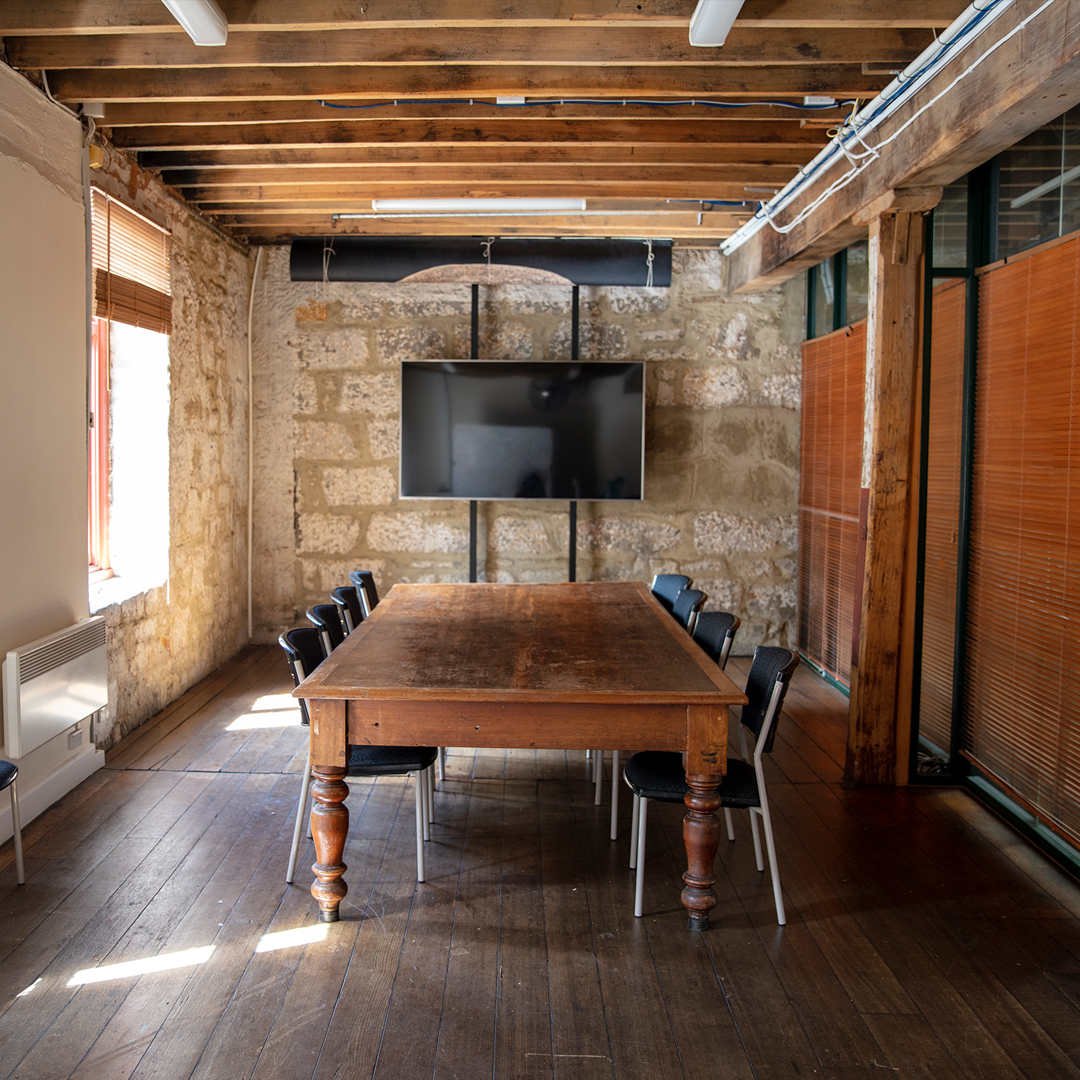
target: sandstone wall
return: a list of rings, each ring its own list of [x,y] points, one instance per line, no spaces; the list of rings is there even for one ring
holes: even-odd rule
[[[173,331],[169,343],[170,376],[169,459],[169,574],[168,583],[102,609],[107,621],[110,707],[98,730],[98,744],[107,747],[231,657],[247,643],[247,473],[248,465],[247,314],[252,256],[170,198],[162,186],[113,151],[107,172],[96,177],[94,182],[172,232]]]
[[[646,498],[640,503],[593,502],[578,505],[578,579],[649,579],[656,572],[688,573],[710,596],[708,607],[735,610],[744,620],[739,653],[759,642],[793,643],[800,342],[804,323],[802,285],[796,281],[761,296],[726,297],[718,252],[675,251],[672,288],[585,287],[581,289],[580,358],[647,360]],[[469,357],[470,290],[468,285],[291,283],[287,249],[272,249],[258,278],[255,301],[255,639],[269,641],[357,568],[372,568],[382,591],[396,582],[460,581],[468,578],[468,503],[397,499],[399,360]],[[481,577],[491,581],[565,581],[569,516],[565,503],[480,503]],[[557,286],[481,285],[481,358],[561,360],[570,358],[570,288]]]

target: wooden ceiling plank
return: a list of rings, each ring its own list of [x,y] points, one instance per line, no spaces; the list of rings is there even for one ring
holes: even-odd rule
[[[284,67],[140,70],[73,69],[50,74],[52,94],[63,102],[210,101],[234,98],[283,100],[369,98],[523,95],[554,97],[625,96],[629,97],[670,96],[689,97],[696,93],[777,97],[811,94],[840,98],[873,96],[888,82],[889,75],[863,73],[858,65],[815,64],[716,67],[698,66],[648,67],[482,66],[450,65],[419,67],[371,66],[300,68]]]
[[[223,48],[203,48],[184,37],[148,35],[12,37],[7,43],[8,62],[18,69],[144,68],[165,69],[279,66],[312,67],[383,65],[424,66],[432,64],[621,66],[724,65],[875,63],[906,65],[932,43],[932,31],[921,29],[868,29],[854,30],[753,27],[735,27],[722,49],[703,49],[690,46],[685,30],[664,28],[600,29],[589,26],[553,27],[540,34],[527,34],[516,28],[385,30],[280,33],[262,32],[233,35]]]
[[[790,106],[749,104],[735,101],[724,102],[722,107],[706,104],[639,104],[611,98],[588,104],[532,104],[510,107],[480,100],[448,104],[396,104],[392,101],[360,103],[354,108],[323,105],[316,101],[237,100],[222,102],[198,102],[108,103],[98,126],[134,127],[138,126],[313,122],[330,119],[361,123],[377,120],[442,120],[446,119],[503,120],[511,117],[521,121],[610,119],[613,114],[624,118],[664,122],[674,119],[710,124],[721,120],[747,122],[800,121],[808,117],[820,122],[839,123],[851,109],[840,107],[808,111],[799,108],[801,98]],[[694,95],[701,103],[710,100],[705,95]]]
[[[907,124],[903,137],[883,146],[868,167],[786,235],[765,227],[731,254],[729,278],[733,292],[748,293],[779,284],[844,247],[867,231],[854,220],[859,213],[891,189],[943,185],[951,182],[1080,102],[1080,21],[1069,5],[1053,4],[1025,26],[1024,32],[1010,36],[1030,13],[1022,5],[1006,10],[978,40],[978,53],[988,57],[930,109],[922,107],[972,64],[973,57],[965,51],[939,72],[875,132],[871,144],[882,144],[892,132]],[[817,175],[793,203],[775,216],[782,227],[840,177],[847,163]]]
[[[643,22],[661,26],[686,26],[694,6],[692,0],[644,0],[631,8],[617,7],[609,0],[530,0],[509,5],[499,0],[400,0],[391,5],[343,4],[338,0],[250,0],[242,6],[222,0],[233,35],[254,31],[335,30],[359,27],[407,28],[421,22],[446,26],[544,26],[585,22],[616,26]],[[176,34],[182,32],[158,0],[48,0],[5,0],[0,6],[0,36],[63,34]],[[835,0],[746,0],[737,23],[817,27],[843,26],[944,28],[962,12],[967,0]]]
[[[269,146],[384,145],[500,144],[511,156],[514,144],[640,145],[719,144],[731,146],[823,146],[827,140],[820,130],[800,127],[797,123],[773,123],[759,126],[719,121],[706,132],[695,122],[672,121],[662,124],[620,119],[582,123],[554,121],[541,125],[510,120],[479,123],[447,121],[435,123],[382,121],[361,126],[343,122],[308,124],[229,127],[224,126],[198,127],[112,129],[112,140],[122,148],[141,150],[186,147],[190,149],[238,146]]]

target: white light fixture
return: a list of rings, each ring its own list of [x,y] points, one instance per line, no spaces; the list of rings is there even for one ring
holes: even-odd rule
[[[509,213],[543,211],[568,212],[583,211],[586,207],[585,199],[550,198],[454,198],[432,199],[417,198],[413,199],[372,199],[372,211],[384,213],[454,213],[466,212]]]
[[[228,26],[226,17],[214,0],[162,0],[162,2],[189,36],[196,46],[224,46],[227,40]]]
[[[691,46],[708,47],[718,47],[723,45],[743,5],[744,0],[699,0],[690,22],[689,41]]]

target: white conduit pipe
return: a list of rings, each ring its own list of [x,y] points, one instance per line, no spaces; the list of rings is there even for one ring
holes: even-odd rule
[[[958,54],[953,44],[965,47],[964,37],[973,23],[979,24],[975,29],[976,36],[988,27],[1013,4],[1016,0],[976,0],[926,49],[876,97],[809,163],[772,199],[761,207],[754,217],[720,245],[723,253],[728,256],[767,224],[782,233],[789,232],[837,190],[848,184],[876,158],[881,147],[899,136],[899,130],[875,148],[864,142],[866,135],[899,109],[947,63]],[[778,227],[772,218],[791,203],[796,194],[818,175],[835,164],[841,156],[853,164],[851,170],[833,184],[798,215],[794,221]],[[1022,29],[1055,0],[1046,0],[1042,5],[976,61],[916,115],[920,115],[953,87],[989,55]]]
[[[248,480],[247,503],[247,622],[249,643],[253,638],[253,505],[254,471],[253,449],[254,437],[253,362],[253,344],[252,337],[254,296],[264,248],[260,246],[257,250],[250,289],[247,326],[248,419]]]

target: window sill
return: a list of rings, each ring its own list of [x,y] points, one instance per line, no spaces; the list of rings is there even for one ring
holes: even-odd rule
[[[120,604],[127,600],[166,584],[167,578],[163,580],[153,575],[138,576],[115,575],[107,579],[97,582],[91,582],[89,586],[89,606],[91,614],[96,614],[107,607]]]

